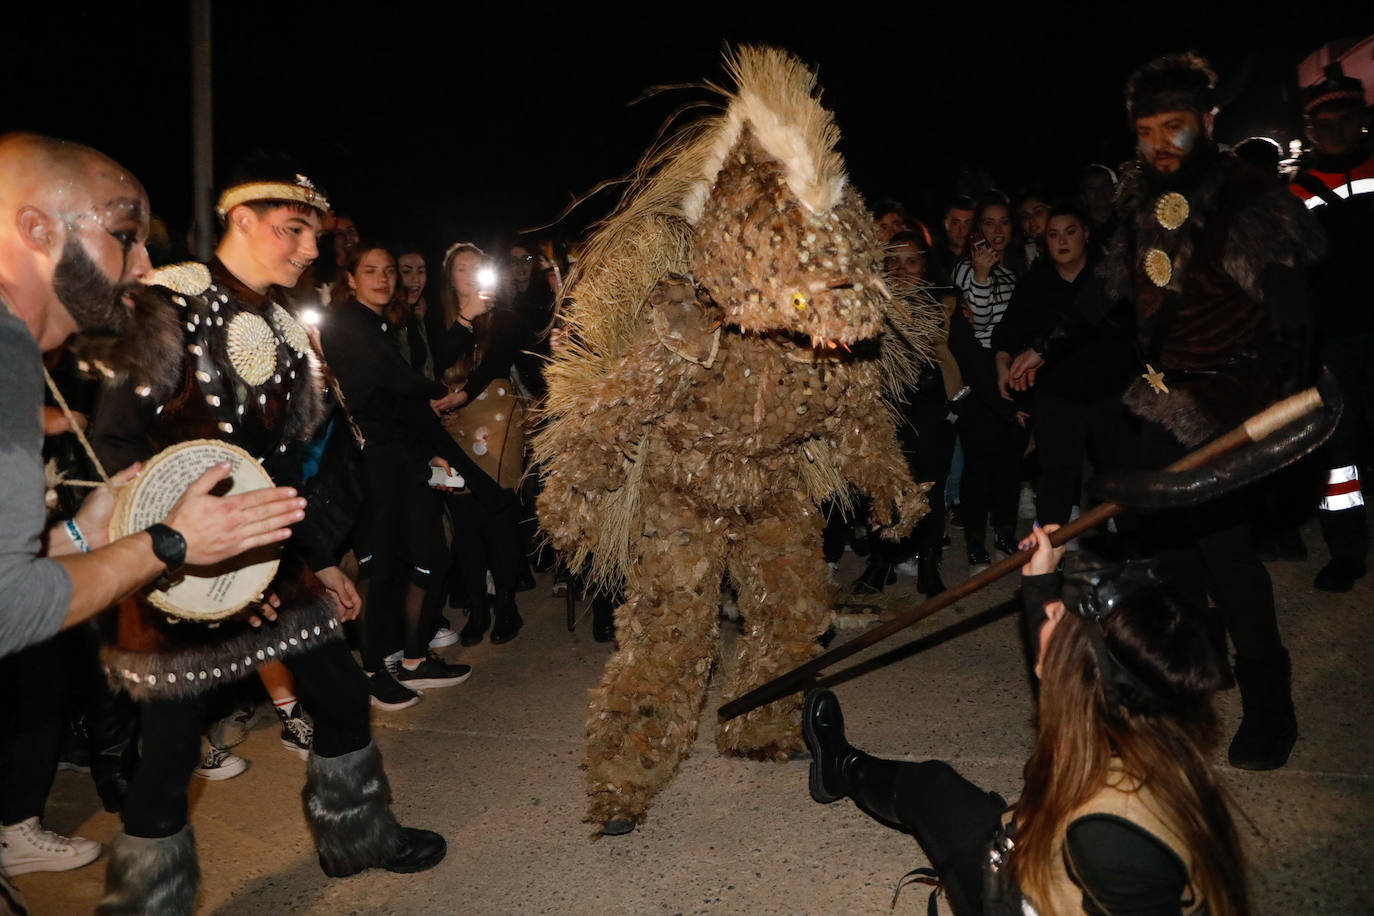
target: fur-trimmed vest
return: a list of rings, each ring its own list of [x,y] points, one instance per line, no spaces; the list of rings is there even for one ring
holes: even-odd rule
[[[112,471],[182,441],[205,438],[225,440],[253,454],[279,486],[300,484],[300,447],[313,433],[323,414],[321,375],[305,329],[269,295],[261,296],[241,285],[217,260],[208,266],[192,263],[160,269],[137,299],[135,331],[116,347],[102,342],[79,353],[114,384],[103,393],[90,435],[101,461]],[[138,595],[119,605],[116,644],[104,648],[102,662],[109,680],[138,699],[191,695],[251,673],[259,664],[294,654],[341,635],[332,603],[310,570],[333,564],[314,532],[310,506],[305,520],[294,529],[271,589],[282,601],[277,623],[254,629],[238,618],[207,624],[169,618]]]
[[[1142,361],[1162,376],[1151,383],[1140,377],[1128,389],[1123,399],[1134,412],[1167,428],[1183,445],[1192,447],[1233,426],[1281,396],[1305,343],[1308,320],[1302,278],[1282,289],[1284,301],[1265,301],[1273,268],[1302,269],[1325,248],[1319,227],[1281,184],[1227,153],[1201,153],[1213,159],[1196,181],[1174,188],[1155,186],[1142,171],[1126,177],[1122,195],[1122,221],[1100,270],[1109,297],[1133,301]]]

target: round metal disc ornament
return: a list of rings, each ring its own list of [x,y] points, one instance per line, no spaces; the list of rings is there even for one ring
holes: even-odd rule
[[[1180,227],[1188,218],[1190,214],[1190,208],[1186,197],[1180,193],[1171,191],[1164,194],[1157,200],[1154,212],[1157,222],[1164,228],[1168,230],[1174,230]]]
[[[266,321],[257,315],[245,311],[236,315],[230,323],[227,332],[227,350],[234,369],[245,382],[256,387],[266,382],[276,370],[277,356],[277,338]]]
[[[150,459],[131,483],[119,490],[110,527],[111,540],[133,534],[163,520],[189,486],[211,467],[226,460],[231,463],[231,473],[219,487],[229,486],[227,492],[216,494],[226,496],[273,486],[272,480],[257,460],[243,449],[219,440],[192,440],[169,447]],[[279,547],[268,545],[210,567],[183,567],[173,582],[151,590],[147,597],[153,605],[173,616],[195,621],[213,621],[234,615],[254,601],[259,600],[275,576],[278,567]]]
[[[1171,260],[1167,252],[1157,248],[1152,248],[1147,251],[1144,261],[1145,272],[1151,281],[1158,287],[1164,287],[1168,285],[1172,276],[1172,267]]]

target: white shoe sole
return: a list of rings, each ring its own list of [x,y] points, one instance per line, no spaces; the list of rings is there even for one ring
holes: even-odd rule
[[[471,676],[471,671],[460,676],[440,678],[404,679],[397,677],[397,682],[411,690],[424,689],[434,689],[455,686],[464,682]]]
[[[56,858],[52,857],[15,862],[0,860],[0,870],[5,876],[10,877],[41,871],[56,872],[76,869],[94,862],[101,854],[103,847],[96,843],[95,849],[69,857]]]
[[[451,630],[445,636],[437,636],[428,643],[429,649],[435,649],[444,648],[455,644],[459,642],[459,633],[455,631]]]
[[[398,711],[407,709],[417,704],[421,701],[421,697],[417,695],[409,699],[399,703],[388,703],[381,700],[374,696],[370,698],[371,705],[375,708],[387,711]]]
[[[283,740],[281,742],[283,748],[288,751],[297,754],[303,760],[308,760],[309,752],[309,748],[302,748],[291,742]]]
[[[245,772],[248,767],[247,761],[240,758],[240,764],[223,766],[212,769],[203,769],[198,767],[194,771],[195,776],[211,781],[221,781],[233,778]]]

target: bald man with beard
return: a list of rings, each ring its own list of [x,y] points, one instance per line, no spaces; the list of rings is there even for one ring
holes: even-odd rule
[[[114,336],[134,331],[133,293],[151,266],[145,245],[149,226],[149,205],[141,184],[117,163],[86,147],[30,134],[0,135],[0,360],[7,383],[0,391],[0,695],[6,698],[0,713],[0,871],[7,879],[30,872],[68,870],[97,859],[102,846],[90,840],[53,834],[40,823],[57,760],[62,659],[52,635],[103,610],[182,562],[213,563],[290,536],[290,524],[302,517],[303,503],[290,488],[274,488],[223,500],[208,493],[229,471],[228,464],[205,473],[163,522],[181,548],[171,556],[145,531],[109,543],[108,526],[115,503],[111,487],[94,490],[72,519],[47,527],[42,457],[43,353],[59,348],[76,332]],[[11,887],[0,882],[0,910],[23,911]],[[136,464],[113,477],[116,484],[132,479]]]
[[[71,521],[46,528],[40,418],[43,394],[41,354],[59,348],[76,332],[117,336],[133,327],[133,293],[151,266],[146,247],[150,211],[145,191],[134,175],[97,151],[73,143],[27,134],[0,135],[0,359],[8,381],[0,395],[0,655],[7,655],[94,615],[166,572],[172,563],[211,564],[290,536],[289,525],[303,517],[304,501],[288,488],[267,489],[223,499],[208,494],[229,471],[228,463],[209,470],[191,488],[163,522],[185,541],[182,557],[158,556],[150,534],[142,532],[108,543],[108,525],[115,501],[109,488],[95,489]],[[136,466],[117,474],[116,483],[133,478]]]

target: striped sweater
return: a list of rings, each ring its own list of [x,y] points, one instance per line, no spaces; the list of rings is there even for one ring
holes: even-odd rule
[[[972,317],[971,323],[975,337],[984,349],[989,349],[993,331],[1006,311],[1016,283],[1016,275],[1001,263],[993,266],[989,273],[987,285],[975,282],[971,260],[965,256],[954,267],[953,282],[962,302],[968,309]]]

